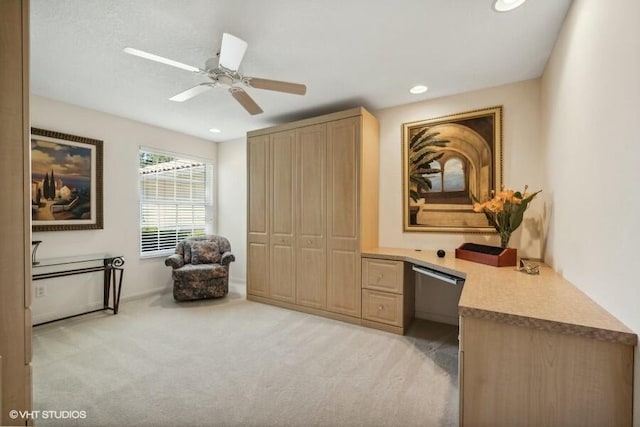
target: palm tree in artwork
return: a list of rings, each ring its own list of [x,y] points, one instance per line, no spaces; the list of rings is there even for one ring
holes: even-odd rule
[[[412,136],[409,143],[408,158],[408,174],[410,183],[409,196],[415,203],[420,197],[418,190],[428,191],[432,188],[432,184],[428,175],[441,172],[441,169],[433,167],[432,163],[440,159],[445,153],[436,149],[437,148],[445,147],[449,140],[442,139],[438,139],[439,132],[430,132],[430,127],[424,127]]]

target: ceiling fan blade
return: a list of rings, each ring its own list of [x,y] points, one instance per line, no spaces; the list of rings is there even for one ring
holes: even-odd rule
[[[208,84],[200,84],[184,91],[168,99],[172,101],[179,102],[183,102],[196,96],[210,89],[212,85]]]
[[[306,95],[306,85],[294,83],[259,78],[247,77],[243,79],[244,83],[253,88],[269,90],[283,92],[300,95]]]
[[[227,33],[223,33],[222,42],[219,57],[219,66],[223,67],[228,70],[237,71],[243,58],[243,57],[248,45],[245,41]]]
[[[232,87],[228,90],[234,98],[241,104],[243,108],[252,115],[261,114],[263,111],[255,102],[249,95],[249,94],[242,89],[237,87]]]
[[[203,71],[198,68],[182,63],[143,51],[128,47],[122,50],[126,53],[146,59],[161,63],[193,72],[198,72]]]

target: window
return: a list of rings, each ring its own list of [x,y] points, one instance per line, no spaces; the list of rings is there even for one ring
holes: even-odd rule
[[[458,157],[454,157],[446,161],[443,174],[444,191],[450,192],[461,191],[465,191],[465,176],[463,163]]]
[[[173,253],[178,242],[186,237],[206,234],[211,232],[213,205],[212,189],[213,185],[213,165],[201,160],[191,159],[141,148],[139,154],[140,210],[140,255],[145,256],[155,256]]]

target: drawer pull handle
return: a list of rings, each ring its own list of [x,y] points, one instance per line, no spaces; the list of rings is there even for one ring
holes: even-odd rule
[[[312,242],[309,238],[307,241],[307,244],[311,244]]]
[[[377,278],[376,279],[377,282],[380,282],[382,280],[383,276],[383,274],[378,274]]]
[[[384,307],[382,304],[378,306],[378,311],[382,311],[384,308]]]

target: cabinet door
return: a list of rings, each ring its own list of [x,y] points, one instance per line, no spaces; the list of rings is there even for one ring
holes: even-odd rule
[[[360,317],[361,313],[360,259],[359,254],[358,189],[360,133],[360,117],[355,117],[327,123],[327,254],[328,258],[327,309],[334,312]]]
[[[269,136],[248,137],[247,144],[248,176],[247,181],[248,188],[247,193],[248,198],[247,203],[248,212],[247,217],[248,238],[247,247],[247,293],[262,296],[269,296],[269,290],[269,184]]]
[[[325,123],[301,128],[296,131],[296,144],[298,152],[298,158],[297,183],[298,187],[297,242],[297,267],[296,300],[297,304],[317,308],[326,308],[326,221],[325,217],[326,205],[326,130]]]
[[[463,337],[461,426],[631,426],[633,415],[633,347],[590,337],[559,333],[506,323],[502,321],[465,316],[460,331]]]
[[[270,294],[272,298],[288,302],[295,302],[295,243],[294,239],[295,227],[295,193],[296,159],[295,130],[271,134],[269,137],[270,151],[271,198],[270,227]]]

